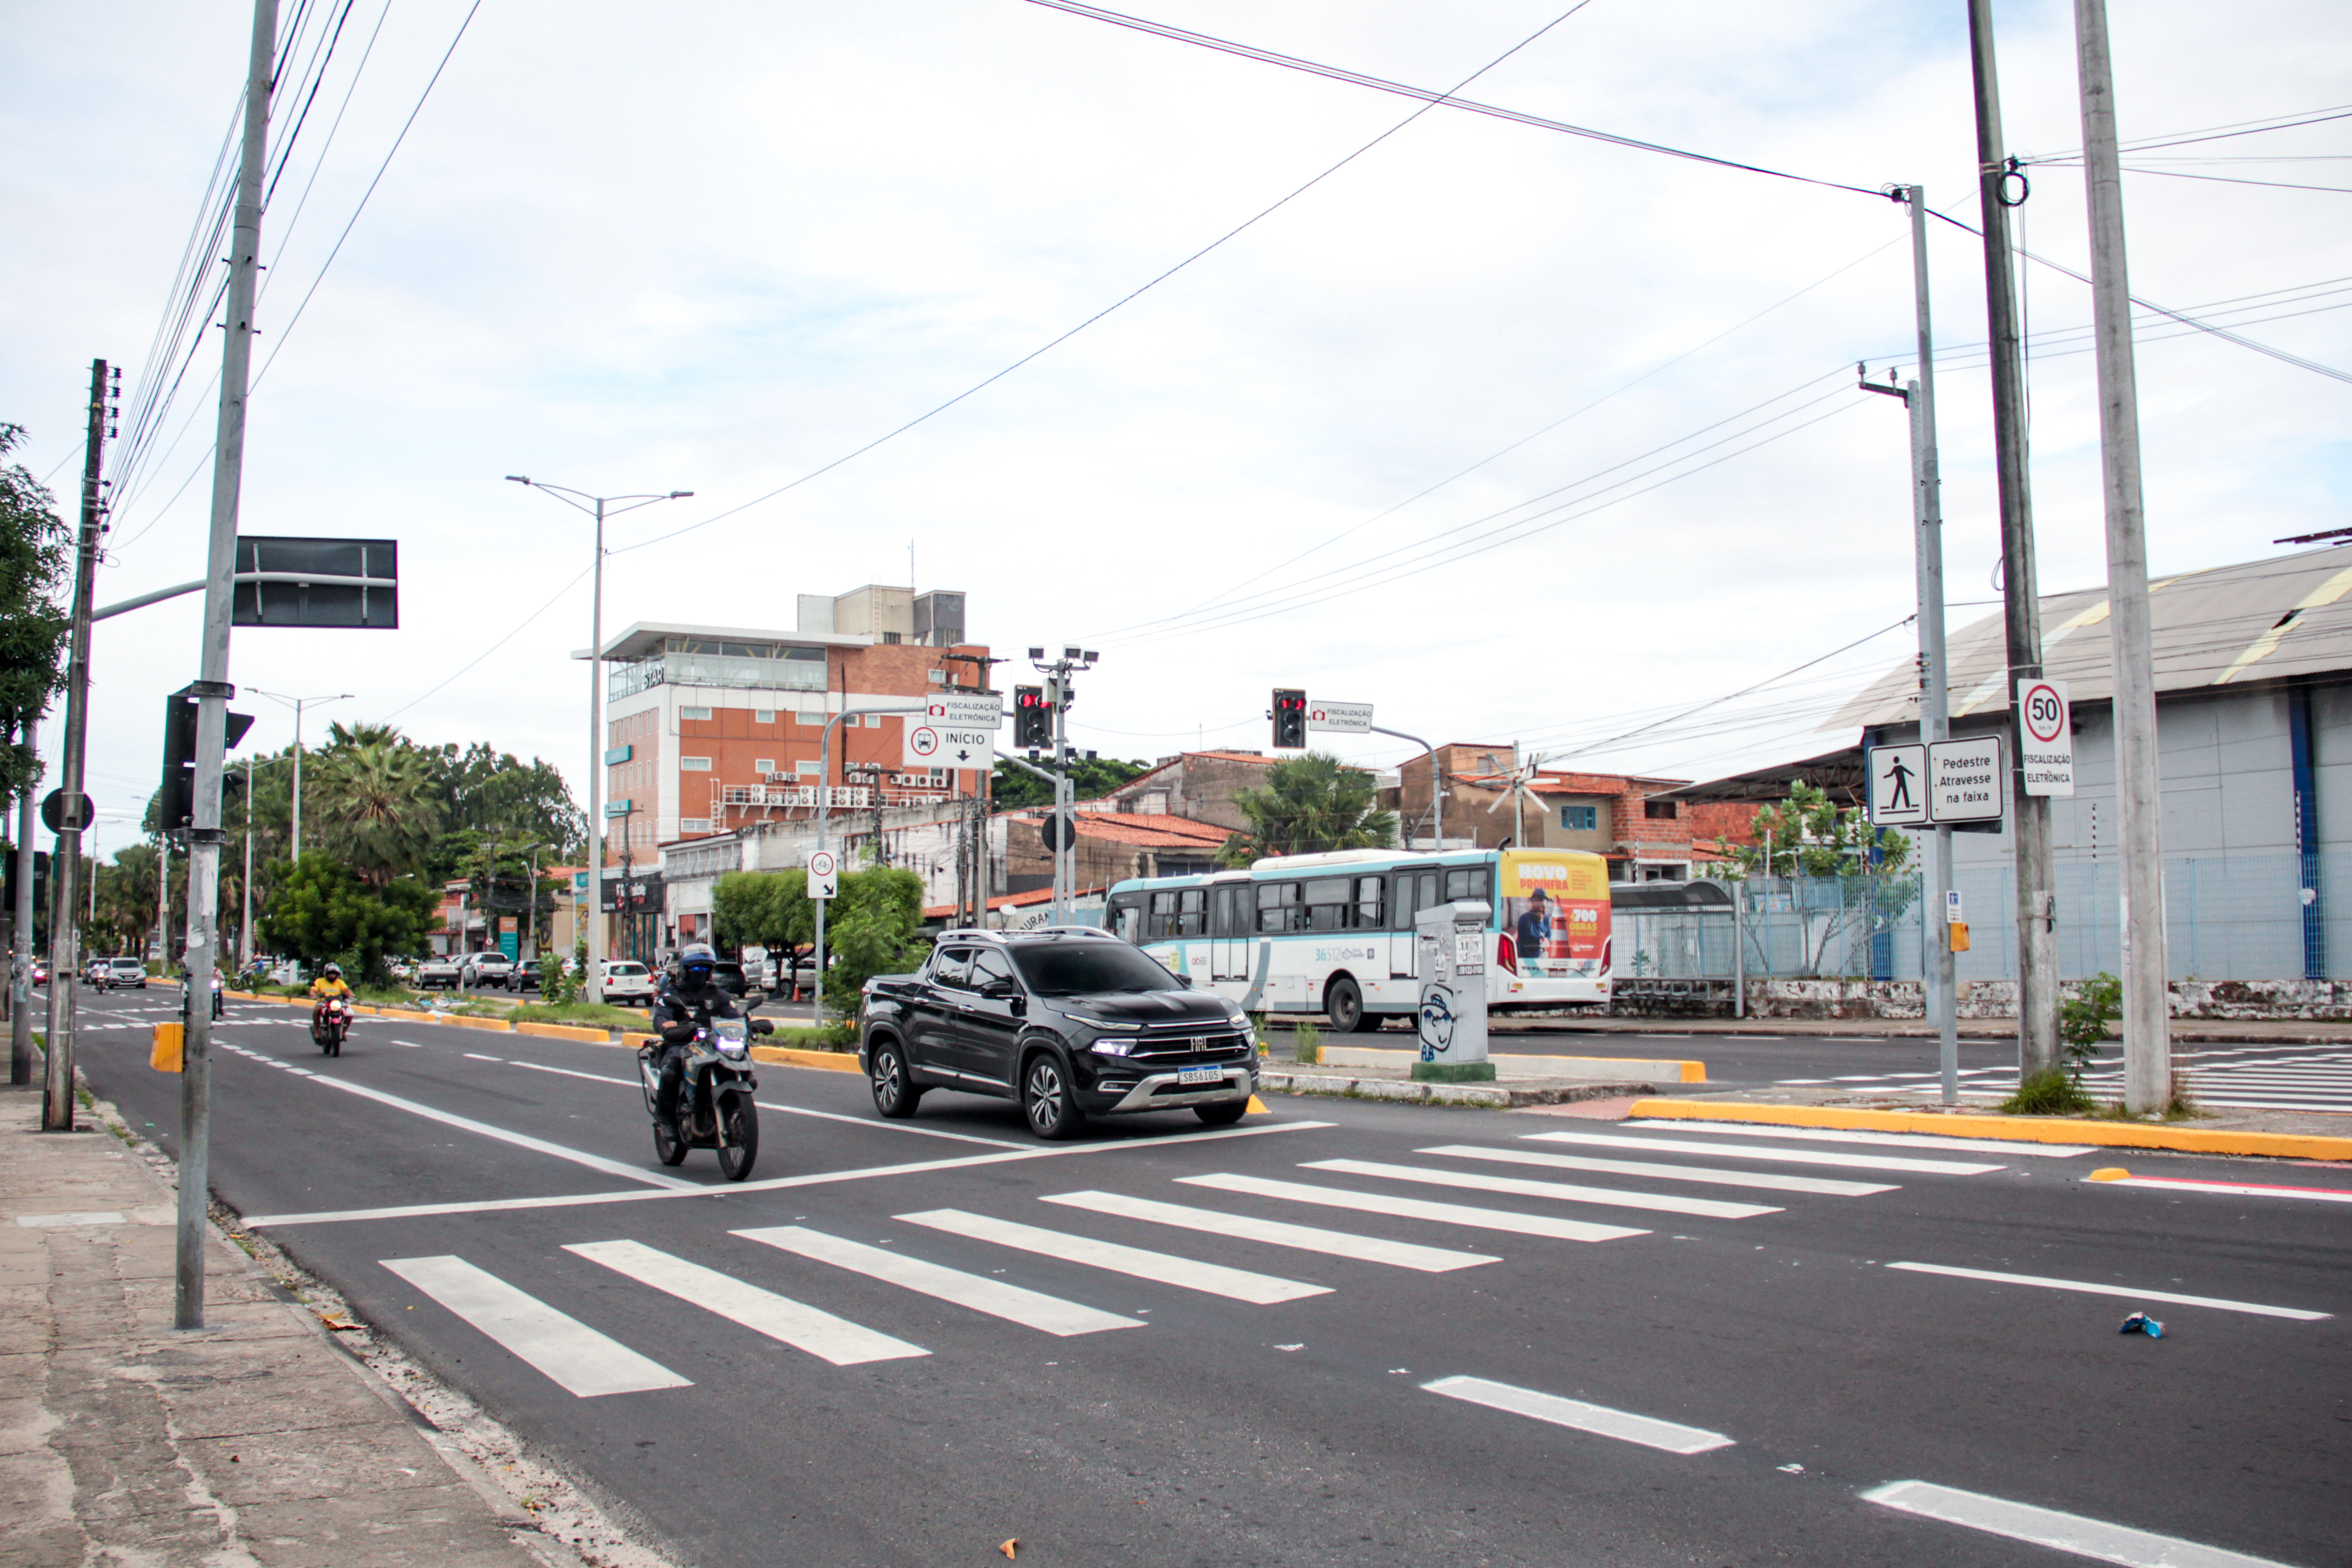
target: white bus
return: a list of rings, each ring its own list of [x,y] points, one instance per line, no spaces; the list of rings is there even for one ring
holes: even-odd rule
[[[1495,956],[1486,971],[1490,1010],[1501,1012],[1610,1001],[1610,899],[1605,861],[1594,854],[1565,851],[1507,850],[1421,853],[1358,850],[1261,859],[1246,870],[1121,882],[1110,890],[1106,925],[1171,969],[1254,1011],[1324,1012],[1335,1032],[1379,1027],[1383,1017],[1411,1017],[1419,1006],[1413,917],[1418,910],[1461,900],[1488,903]]]

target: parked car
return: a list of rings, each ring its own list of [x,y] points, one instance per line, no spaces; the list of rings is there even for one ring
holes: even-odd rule
[[[1089,1115],[1187,1108],[1210,1125],[1227,1125],[1242,1118],[1257,1084],[1257,1058],[1249,1018],[1237,1004],[1192,985],[1108,931],[1065,928],[1030,933],[952,929],[943,932],[921,972],[869,978],[861,998],[860,1058],[880,1115],[907,1118],[928,1089],[943,1088],[1017,1100],[1034,1134],[1050,1139],[1071,1136]]]
[[[745,964],[720,959],[713,965],[713,980],[731,996],[740,998],[745,996],[752,987]]]
[[[645,964],[632,960],[611,960],[604,963],[602,990],[604,1001],[615,1005],[642,1005],[650,1007],[657,988],[654,977]]]
[[[457,955],[442,955],[426,958],[418,966],[412,983],[420,989],[443,988],[457,988],[464,967],[462,959]]]
[[[541,988],[540,961],[535,958],[521,961],[514,966],[506,981],[506,987],[510,991],[518,993],[528,991],[538,992]]]
[[[302,984],[305,978],[299,960],[289,959],[278,964],[268,971],[268,978],[271,983],[281,986],[291,986]]]
[[[463,963],[463,982],[468,988],[486,988],[502,987],[514,968],[514,961],[502,952],[494,948],[467,955]]]
[[[144,963],[136,957],[121,956],[107,961],[102,977],[96,982],[110,989],[120,988],[144,988],[148,977]]]

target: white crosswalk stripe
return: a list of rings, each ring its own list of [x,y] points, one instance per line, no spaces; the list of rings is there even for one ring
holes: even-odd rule
[[[732,1234],[966,1308],[1061,1337],[1147,1325],[1142,1320],[1122,1316],[999,1281],[948,1268],[884,1248],[869,1246],[798,1226],[740,1229]]]
[[[1566,1427],[1680,1455],[1695,1455],[1734,1445],[1734,1439],[1716,1432],[1470,1376],[1452,1376],[1421,1385],[1425,1391]]]
[[[1623,1150],[1698,1154],[1718,1158],[1741,1158],[1840,1168],[1898,1171],[1955,1176],[1984,1174],[2005,1168],[2000,1166],[1911,1157],[1856,1155],[1780,1147],[1746,1148],[1643,1135],[1631,1136],[1561,1132],[1525,1134],[1534,1141],[1594,1145]]]
[[[567,1245],[564,1249],[839,1366],[929,1354],[925,1349],[635,1241],[622,1240]]]
[[[1417,1154],[1468,1158],[1561,1169],[1569,1169],[1824,1196],[1858,1197],[1899,1190],[1896,1186],[1844,1181],[1830,1178],[1581,1156],[1511,1148],[1493,1148],[1467,1145],[1441,1145],[1415,1150]]]
[[[2097,1152],[2094,1145],[2045,1145],[1927,1134],[1863,1132],[1841,1129],[1743,1124],[1681,1120],[1630,1120],[1621,1124],[1629,1130],[1686,1133],[1824,1143],[1910,1147],[1927,1153],[1951,1151],[2073,1158]]]
[[[1781,1211],[1777,1207],[1704,1198],[1596,1187],[1493,1175],[1343,1159],[1306,1163],[1303,1168],[1483,1191],[1717,1218],[1741,1219]]]
[[[573,1395],[584,1397],[692,1386],[690,1381],[460,1258],[443,1256],[381,1260],[382,1264]]]
[[[1043,1201],[1122,1218],[1361,1260],[1382,1263],[1426,1272],[1443,1272],[1501,1260],[1494,1256],[1445,1249],[1318,1228],[1192,1207],[1107,1192],[1088,1191],[1046,1197]]]
[[[2340,1046],[2266,1045],[2177,1052],[2174,1059],[2191,1100],[2216,1107],[2352,1112],[2352,1056]],[[1783,1080],[1788,1084],[1832,1083],[1858,1093],[1912,1091],[1933,1078],[1929,1073],[1850,1074],[1831,1080]],[[2015,1068],[1970,1069],[1961,1091],[1964,1097],[1979,1100],[2005,1098],[2018,1088]],[[2114,1098],[2122,1092],[2122,1074],[2117,1058],[2105,1054],[2081,1075],[2084,1088],[2095,1096]]]
[[[1430,1221],[1442,1224],[1585,1242],[1600,1242],[1650,1234],[1647,1230],[1567,1218],[1549,1215],[1536,1215],[1381,1193],[1365,1192],[1227,1173],[1177,1177],[1183,1184],[1282,1200]]]
[[[1256,1304],[1273,1304],[1330,1292],[1328,1288],[953,1209],[941,1209],[895,1216],[904,1222],[1051,1258]]]

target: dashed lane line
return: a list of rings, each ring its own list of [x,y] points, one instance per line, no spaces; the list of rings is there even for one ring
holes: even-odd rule
[[[1734,1446],[1735,1439],[1717,1432],[1469,1376],[1451,1376],[1421,1385],[1423,1390],[1458,1400],[1679,1455],[1690,1456]]]
[[[2136,1301],[2200,1307],[2305,1322],[2325,1321],[2331,1313],[2201,1296],[2046,1277],[1985,1270],[1913,1261],[1897,1261],[1885,1265],[1889,1269],[1983,1281],[2124,1298]]]
[[[1916,1480],[1900,1480],[1861,1493],[1862,1500],[1922,1517],[2129,1568],[2290,1568],[2274,1561],[2053,1510]]]

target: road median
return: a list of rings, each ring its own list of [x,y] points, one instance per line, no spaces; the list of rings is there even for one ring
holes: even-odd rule
[[[1979,1113],[1651,1098],[1637,1101],[1627,1111],[1628,1119],[1720,1121],[1793,1127],[1883,1131],[2024,1142],[2138,1148],[2207,1155],[2352,1161],[2352,1136],[2331,1136],[2098,1120],[2008,1116]]]

